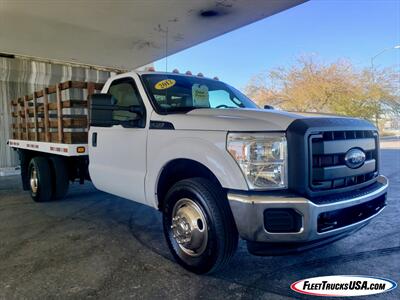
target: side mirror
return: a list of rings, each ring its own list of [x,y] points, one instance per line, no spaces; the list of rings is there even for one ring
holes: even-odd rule
[[[264,109],[274,109],[274,107],[270,105],[264,105]]]
[[[90,126],[94,126],[109,127],[114,125],[113,116],[113,111],[115,108],[116,103],[116,99],[110,95],[106,94],[93,94],[90,99]]]
[[[142,123],[145,112],[143,108],[139,106],[121,106],[117,105],[116,99],[112,96],[108,94],[95,94],[91,96],[90,107],[90,126],[110,127],[119,124],[125,127],[136,127]],[[115,120],[114,115],[114,111],[123,111],[137,114],[138,118],[130,120]]]
[[[145,123],[145,115],[146,113],[143,107],[139,106],[123,106],[117,105],[116,99],[112,96],[108,94],[93,94],[90,99],[90,115],[89,119],[90,126],[109,127],[116,125],[120,125],[124,127],[144,127]],[[126,113],[126,112],[128,112],[128,117]]]

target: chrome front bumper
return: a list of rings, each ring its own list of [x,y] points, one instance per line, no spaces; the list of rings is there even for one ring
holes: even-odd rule
[[[383,176],[379,176],[377,180],[379,185],[376,189],[362,195],[331,203],[321,204],[315,204],[306,198],[297,196],[293,194],[281,195],[256,194],[232,192],[228,192],[228,198],[230,205],[240,236],[247,241],[256,242],[290,243],[292,242],[299,243],[319,240],[331,237],[352,231],[363,226],[383,210],[383,208],[367,218],[349,225],[324,232],[318,232],[318,217],[321,213],[333,211],[350,207],[376,199],[381,196],[386,194],[388,186],[388,182],[387,178]],[[302,216],[302,227],[298,232],[288,233],[275,233],[267,232],[264,225],[264,210],[273,208],[289,208],[293,209]]]

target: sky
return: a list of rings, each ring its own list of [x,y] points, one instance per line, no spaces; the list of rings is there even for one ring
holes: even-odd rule
[[[294,64],[298,57],[304,55],[313,55],[320,61],[328,63],[343,59],[349,60],[356,68],[371,67],[371,57],[385,49],[389,49],[374,59],[374,66],[382,68],[389,67],[400,69],[400,49],[393,49],[395,45],[400,45],[400,0],[312,0],[300,5],[203,43],[168,57],[168,72],[176,68],[182,72],[190,70],[194,73],[202,72],[207,77],[217,76],[222,80],[240,89],[244,88],[252,76],[278,67],[289,67]],[[156,70],[165,70],[165,59],[155,62]]]

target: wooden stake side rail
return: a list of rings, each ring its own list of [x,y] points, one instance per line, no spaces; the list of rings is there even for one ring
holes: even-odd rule
[[[102,89],[103,84],[90,82],[72,81],[67,81],[56,85],[47,87],[42,90],[36,91],[32,94],[23,96],[17,99],[11,100],[12,113],[12,138],[18,140],[23,140],[41,142],[65,144],[87,144],[88,116],[88,103],[90,95]],[[63,99],[63,91],[71,89],[83,90],[79,93],[83,95],[86,89],[87,99]],[[50,101],[51,95],[55,95],[55,101]],[[65,109],[69,109],[69,112],[64,112]]]

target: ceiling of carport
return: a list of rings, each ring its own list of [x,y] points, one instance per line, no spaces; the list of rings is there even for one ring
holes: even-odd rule
[[[166,42],[168,37],[168,55],[172,54],[274,14],[304,2],[308,0],[149,0],[115,1],[93,0],[68,1],[64,0],[0,0],[0,52],[64,62],[76,63],[120,69],[132,69],[165,57],[167,52]]]

